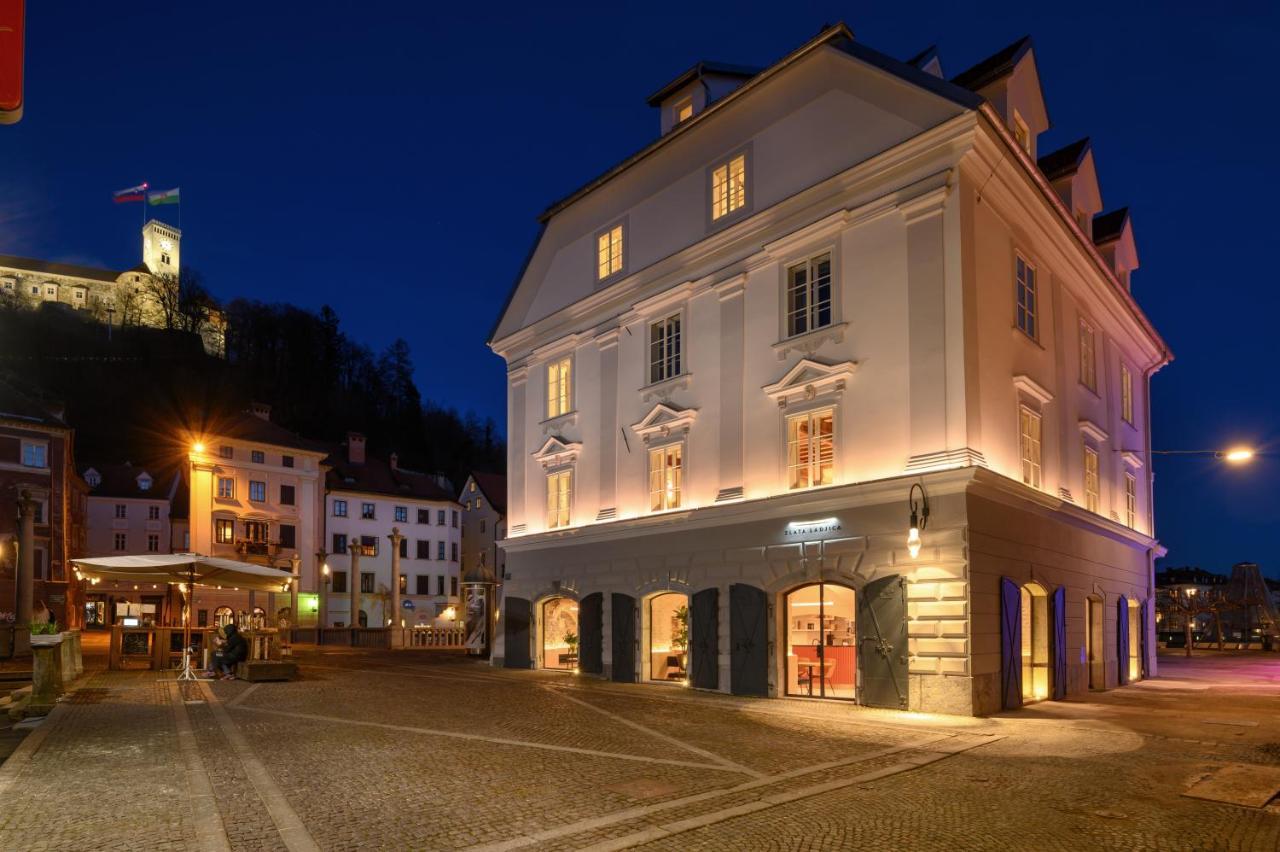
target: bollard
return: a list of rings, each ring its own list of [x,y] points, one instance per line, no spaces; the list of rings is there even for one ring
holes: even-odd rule
[[[45,715],[51,711],[58,697],[62,692],[62,674],[61,667],[63,638],[61,634],[46,634],[42,635],[31,635],[31,646],[33,657],[33,682],[30,700],[25,710],[27,715]]]

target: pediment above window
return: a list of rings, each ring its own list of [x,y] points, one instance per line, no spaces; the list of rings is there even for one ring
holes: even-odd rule
[[[785,408],[789,403],[836,396],[844,391],[847,382],[857,370],[858,362],[848,361],[832,364],[826,364],[810,358],[803,358],[777,382],[763,387],[764,394],[777,401],[779,408]]]
[[[1090,420],[1085,418],[1081,418],[1078,423],[1081,433],[1099,443],[1105,443],[1108,439],[1108,434],[1096,424]]]
[[[557,436],[551,436],[533,456],[544,468],[548,468],[576,462],[582,446],[581,442],[573,442]]]
[[[664,403],[659,403],[639,422],[632,425],[631,429],[647,443],[653,438],[664,438],[674,434],[687,434],[698,413],[696,409],[680,408]]]

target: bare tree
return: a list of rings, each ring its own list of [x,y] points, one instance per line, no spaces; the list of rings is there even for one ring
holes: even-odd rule
[[[1219,589],[1210,589],[1170,587],[1158,590],[1157,606],[1166,621],[1176,617],[1182,621],[1185,636],[1186,656],[1191,658],[1194,641],[1195,618],[1212,614],[1217,630],[1220,649],[1222,642],[1222,634],[1220,616],[1221,610],[1226,604]]]
[[[183,268],[176,274],[168,273],[154,274],[148,277],[143,288],[165,329],[199,333],[210,317],[212,310],[216,307],[198,272],[189,268]]]

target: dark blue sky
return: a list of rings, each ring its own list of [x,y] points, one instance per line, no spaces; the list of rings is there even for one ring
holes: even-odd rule
[[[1141,258],[1134,291],[1178,357],[1154,382],[1156,447],[1209,448],[1240,442],[1280,451],[1280,389],[1272,357],[1278,296],[1274,269],[1277,112],[1274,61],[1280,18],[1275,3],[1050,4],[856,3],[501,4],[348,2],[198,3],[29,2],[26,116],[19,126],[0,128],[0,252],[125,268],[139,262],[138,205],[112,206],[110,192],[147,179],[155,188],[182,187],[183,263],[200,269],[217,296],[334,306],[348,331],[377,350],[401,335],[412,344],[420,389],[429,398],[503,420],[503,370],[483,341],[535,233],[537,212],[654,137],[658,118],[643,102],[649,93],[699,58],[765,65],[811,37],[824,22],[847,21],[862,41],[900,58],[935,42],[951,75],[1026,33],[1032,33],[1054,128],[1040,141],[1042,151],[1090,134],[1107,206],[1131,205]],[[1280,577],[1278,458],[1233,470],[1211,460],[1162,458],[1156,460],[1158,529],[1173,562],[1220,568],[1250,558]]]

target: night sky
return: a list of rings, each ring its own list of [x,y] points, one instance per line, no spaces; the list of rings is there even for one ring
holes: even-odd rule
[[[1240,443],[1280,452],[1280,383],[1271,361],[1278,285],[1271,251],[1276,243],[1277,123],[1274,51],[1280,39],[1280,14],[1275,3],[1047,4],[1007,3],[693,3],[599,4],[338,3],[29,2],[26,114],[20,125],[0,128],[0,252],[124,269],[140,261],[139,205],[112,205],[111,192],[146,180],[156,189],[182,186],[183,264],[199,269],[216,295],[335,307],[350,334],[378,351],[398,336],[410,341],[424,397],[504,421],[504,370],[484,341],[536,231],[536,216],[544,207],[656,137],[658,121],[645,96],[700,58],[763,66],[802,44],[825,23],[845,20],[863,42],[900,58],[937,42],[948,77],[1027,33],[1032,34],[1053,127],[1040,141],[1040,152],[1091,135],[1106,207],[1131,206],[1142,265],[1134,292],[1177,356],[1154,380],[1155,447],[1198,450]],[[1209,459],[1157,457],[1157,528],[1172,563],[1219,569],[1250,559],[1280,578],[1278,455],[1235,469]]]

